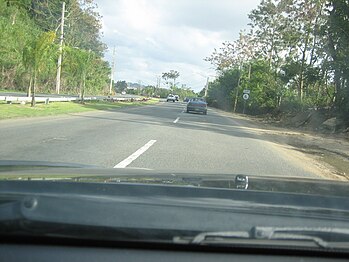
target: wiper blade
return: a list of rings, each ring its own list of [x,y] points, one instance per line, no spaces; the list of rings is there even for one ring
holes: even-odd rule
[[[227,239],[236,238],[240,239],[243,238],[248,239],[251,237],[250,236],[249,232],[245,231],[240,231],[242,232],[236,231],[228,231],[226,232],[207,232],[201,233],[197,235],[192,239],[191,243],[194,244],[201,244],[205,241],[210,238],[223,238]]]
[[[250,231],[205,232],[197,235],[191,239],[190,243],[195,244],[209,244],[216,243],[225,244],[231,242],[231,240],[240,240],[244,239],[255,240],[277,240],[304,241],[311,242],[317,245],[317,246],[325,249],[341,247],[349,248],[349,229],[341,228],[294,227],[257,227],[252,227]]]
[[[8,236],[20,237],[25,236],[58,237],[85,239],[121,241],[164,241],[171,242],[173,236],[182,234],[183,230],[154,225],[153,220],[141,220],[142,209],[146,203],[150,207],[164,209],[151,200],[147,200],[125,196],[97,196],[87,195],[82,193],[78,196],[64,194],[58,195],[53,193],[49,195],[40,195],[10,194],[0,196],[0,238],[4,239]],[[190,236],[196,233],[193,231],[186,231]]]
[[[301,240],[312,241],[320,247],[325,248],[329,248],[329,242],[336,240],[343,242],[349,240],[349,230],[342,228],[328,228],[290,227],[255,227],[253,231],[254,233],[254,237],[258,239],[288,240]]]

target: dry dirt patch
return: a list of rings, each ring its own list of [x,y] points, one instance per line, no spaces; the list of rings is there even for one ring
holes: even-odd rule
[[[303,163],[306,170],[313,172],[327,179],[332,179],[345,181],[349,181],[349,138],[348,133],[334,134],[336,133],[321,133],[313,131],[308,131],[301,128],[295,128],[275,126],[272,122],[260,118],[225,112],[218,110],[222,114],[233,119],[237,119],[243,123],[243,127],[259,136],[265,140],[271,142],[272,146],[281,153],[286,154],[289,160]]]

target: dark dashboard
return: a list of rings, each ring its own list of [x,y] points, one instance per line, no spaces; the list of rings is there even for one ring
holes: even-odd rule
[[[293,229],[314,230],[334,228],[346,230],[349,226],[349,199],[342,194],[332,196],[300,193],[288,193],[226,188],[215,188],[207,186],[179,185],[167,185],[117,182],[97,183],[58,181],[0,181],[0,261],[7,261],[187,261],[255,261],[316,261],[348,258],[348,251],[339,252],[317,242],[318,238],[305,238]],[[285,228],[286,232],[296,238],[270,238],[250,239],[248,233],[257,226],[261,228]],[[222,238],[206,239],[198,244],[192,244],[191,239],[202,232],[243,232],[248,237],[227,239]],[[324,240],[335,241],[325,237],[330,232],[320,231]],[[342,244],[349,243],[347,235]]]

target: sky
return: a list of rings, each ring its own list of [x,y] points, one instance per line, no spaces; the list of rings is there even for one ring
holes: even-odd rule
[[[233,41],[237,39],[240,31],[248,28],[248,13],[258,5],[261,0],[96,0],[98,11],[102,16],[102,40],[108,47],[105,57],[111,64],[114,45],[116,50],[114,80],[138,83],[145,85],[156,85],[157,79],[164,72],[175,70],[181,74],[178,80],[180,86],[184,84],[197,92],[204,88],[207,78],[214,79],[215,71],[211,64],[203,59],[209,56],[215,48],[219,48],[224,41]],[[161,85],[165,86],[162,80]]]

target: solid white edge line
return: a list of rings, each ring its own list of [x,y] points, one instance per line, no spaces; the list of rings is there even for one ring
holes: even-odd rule
[[[113,167],[116,168],[124,168],[126,167],[139,157],[141,155],[149,149],[157,140],[150,140],[150,141],[140,148],[135,152],[125,159]]]
[[[173,122],[173,123],[177,123],[179,121],[180,117],[177,117]]]

